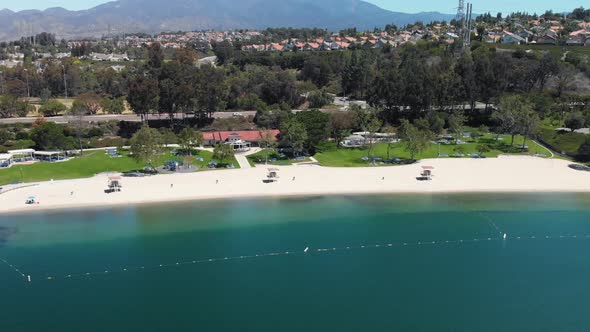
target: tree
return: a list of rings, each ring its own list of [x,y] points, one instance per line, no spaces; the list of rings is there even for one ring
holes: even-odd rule
[[[224,72],[221,70],[208,65],[202,66],[199,72],[199,79],[196,87],[197,93],[196,104],[201,114],[206,114],[209,118],[213,112],[225,111],[227,103],[227,87],[225,83],[225,79]]]
[[[449,116],[448,121],[448,127],[450,132],[454,134],[457,139],[459,138],[464,126],[466,119],[462,111],[456,110]]]
[[[574,80],[576,73],[576,69],[571,65],[565,64],[560,67],[559,71],[556,76],[555,94],[557,98],[561,98],[565,93],[571,90],[574,86]]]
[[[9,131],[5,129],[0,129],[0,146],[4,145],[5,143],[14,139],[14,134]]]
[[[330,122],[329,127],[331,131],[331,137],[335,140],[337,148],[339,148],[341,143],[345,136],[349,134],[351,130],[354,126],[354,115],[350,112],[331,112],[330,115]]]
[[[328,62],[325,57],[312,57],[305,60],[304,64],[299,77],[301,80],[310,81],[318,87],[321,88],[325,86],[330,82],[330,78],[333,73],[332,68]]]
[[[310,92],[307,98],[309,102],[311,108],[321,108],[334,102],[334,97],[324,91],[317,90],[317,91]]]
[[[19,101],[17,97],[10,95],[0,96],[0,118],[8,118],[16,116],[19,117],[25,117],[31,110],[31,106],[27,102]]]
[[[512,137],[511,145],[514,145],[514,138],[519,132],[518,117],[519,113],[523,112],[527,107],[525,100],[519,95],[515,95],[511,96],[505,96],[501,97],[500,102],[498,106],[498,110],[492,114],[492,118],[498,125],[498,132],[510,134]]]
[[[79,95],[74,101],[72,105],[72,110],[77,114],[88,114],[92,115],[97,114],[101,107],[101,99],[97,94],[93,93],[85,93]]]
[[[405,140],[405,150],[411,153],[411,160],[415,160],[416,155],[425,150],[428,146],[429,141],[428,138],[428,134],[422,131],[417,128],[406,119],[402,119],[398,134],[401,139]]]
[[[539,86],[539,88],[542,92],[548,79],[555,74],[559,73],[559,65],[555,57],[549,52],[546,52],[540,60],[538,65],[534,71],[534,77]]]
[[[580,112],[573,112],[568,115],[568,116],[565,121],[565,126],[570,129],[573,132],[578,129],[583,128],[585,124],[585,120],[584,115]]]
[[[148,59],[147,63],[149,71],[155,71],[159,70],[162,66],[164,62],[164,55],[163,51],[159,42],[156,42],[151,44],[148,48]],[[157,73],[153,73],[156,75],[157,77]]]
[[[40,92],[40,97],[41,103],[45,104],[51,97],[51,90],[50,90],[47,88],[43,88]]]
[[[517,117],[517,124],[520,134],[522,134],[524,138],[522,148],[525,149],[527,139],[529,135],[535,133],[538,129],[540,121],[539,117],[534,111],[529,103],[523,107]]]
[[[134,134],[130,140],[130,149],[132,156],[136,161],[146,163],[154,170],[153,160],[156,155],[160,154],[162,150],[160,133],[157,130],[145,125]]]
[[[306,140],[307,142],[308,136],[305,127],[303,124],[294,118],[290,118],[285,121],[282,125],[281,130],[281,135],[284,143],[292,147],[295,155],[298,156],[303,151]]]
[[[203,134],[191,128],[185,128],[179,133],[178,138],[179,143],[181,147],[184,151],[190,155],[195,147],[202,145],[203,141]]]
[[[213,46],[213,51],[217,57],[217,64],[221,66],[222,65],[224,65],[230,61],[233,57],[234,53],[234,49],[230,42],[226,40],[225,40],[221,42],[217,42],[213,43],[212,48]]]
[[[326,113],[324,113],[318,110],[311,110],[309,111],[299,112],[295,115],[295,119],[303,125],[307,134],[306,145],[311,148],[315,146],[319,143],[327,138],[329,133],[329,126],[330,116]]]
[[[476,147],[477,150],[480,156],[482,156],[486,153],[490,152],[491,150],[489,146],[490,145],[484,144],[478,144]]]
[[[73,146],[73,141],[69,138],[65,136],[64,130],[63,126],[52,122],[47,122],[35,128],[31,132],[31,139],[35,142],[36,146],[39,150],[65,150]]]
[[[106,97],[101,101],[101,107],[103,112],[107,114],[121,114],[124,112],[125,108],[125,101],[124,97],[115,98],[113,99]]]
[[[231,145],[227,144],[220,143],[215,146],[213,153],[213,158],[219,160],[223,165],[224,161],[226,161],[230,160],[234,155],[234,153],[233,149]]]
[[[371,156],[373,152],[376,141],[376,137],[375,135],[382,125],[381,121],[376,117],[377,116],[371,118],[369,122],[366,126],[364,130],[369,133],[369,134],[364,137],[369,137],[368,144],[369,144],[369,148],[368,155]]]
[[[384,132],[390,135],[390,137],[388,137],[387,146],[387,158],[389,161],[390,157],[390,152],[394,142],[393,137],[396,133],[396,132],[395,128],[389,126],[384,129]]]
[[[355,117],[355,122],[360,129],[365,132],[374,133],[381,127],[381,123],[377,117],[378,109],[372,108],[364,109],[357,105],[351,106],[350,111]],[[372,140],[368,137],[371,135],[365,135],[365,140],[364,145],[371,144]]]
[[[261,138],[259,142],[260,146],[265,148],[266,152],[265,155],[266,159],[266,163],[268,163],[268,161],[269,155],[271,151],[276,145],[276,138],[270,130],[263,130],[265,131],[261,131]]]
[[[148,78],[142,75],[138,75],[129,81],[129,92],[127,96],[127,100],[130,106],[135,113],[140,115],[143,121],[148,114],[156,109],[158,105],[158,84],[157,80]]]
[[[53,99],[48,101],[40,107],[39,112],[43,114],[43,115],[47,117],[56,116],[66,111],[66,106],[62,103],[57,100]]]
[[[428,120],[430,129],[434,134],[441,134],[444,128],[445,123],[445,119],[443,115],[443,114],[433,111],[431,111],[427,113],[426,118]]]

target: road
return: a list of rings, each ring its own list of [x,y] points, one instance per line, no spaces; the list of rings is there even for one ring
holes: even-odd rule
[[[141,118],[134,114],[122,114],[120,115],[90,115],[82,117],[84,122],[100,122],[117,121],[140,122]],[[25,118],[12,118],[0,119],[0,124],[32,123],[38,118],[34,117],[27,117]],[[47,117],[46,120],[58,123],[65,123],[77,121],[78,117],[66,116],[58,116],[54,117]],[[213,118],[218,119],[230,118],[234,117],[234,112],[213,112]],[[150,115],[149,120],[168,119],[168,115]],[[254,117],[257,113],[254,111],[243,111],[238,114],[245,117],[251,116]],[[177,113],[179,114],[175,114],[175,118],[179,119],[183,119],[183,114]]]

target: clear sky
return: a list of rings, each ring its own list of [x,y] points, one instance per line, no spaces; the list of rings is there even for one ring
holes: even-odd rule
[[[496,12],[500,11],[504,13],[515,11],[524,11],[541,13],[548,9],[560,12],[564,11],[568,11],[581,6],[586,3],[585,7],[589,7],[588,0],[561,0],[557,1],[553,0],[464,0],[473,3],[473,10],[475,13],[492,12]],[[458,0],[425,0],[419,1],[397,0],[365,0],[387,9],[403,12],[437,11],[445,13],[454,13],[458,4]],[[72,10],[86,9],[102,3],[107,2],[107,0],[0,0],[0,8],[8,8],[12,10],[35,9],[44,9],[57,6]]]

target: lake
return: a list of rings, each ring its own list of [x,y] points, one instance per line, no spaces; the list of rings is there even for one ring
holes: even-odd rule
[[[589,331],[590,323],[590,194],[458,194],[440,195],[355,196],[233,200],[0,216],[0,307],[0,325],[3,331],[396,331]]]

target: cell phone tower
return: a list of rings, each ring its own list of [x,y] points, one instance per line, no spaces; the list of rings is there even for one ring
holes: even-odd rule
[[[465,5],[464,0],[459,0],[459,4],[457,8],[457,13],[455,18],[457,22],[461,22],[461,24],[464,24],[465,16]]]

